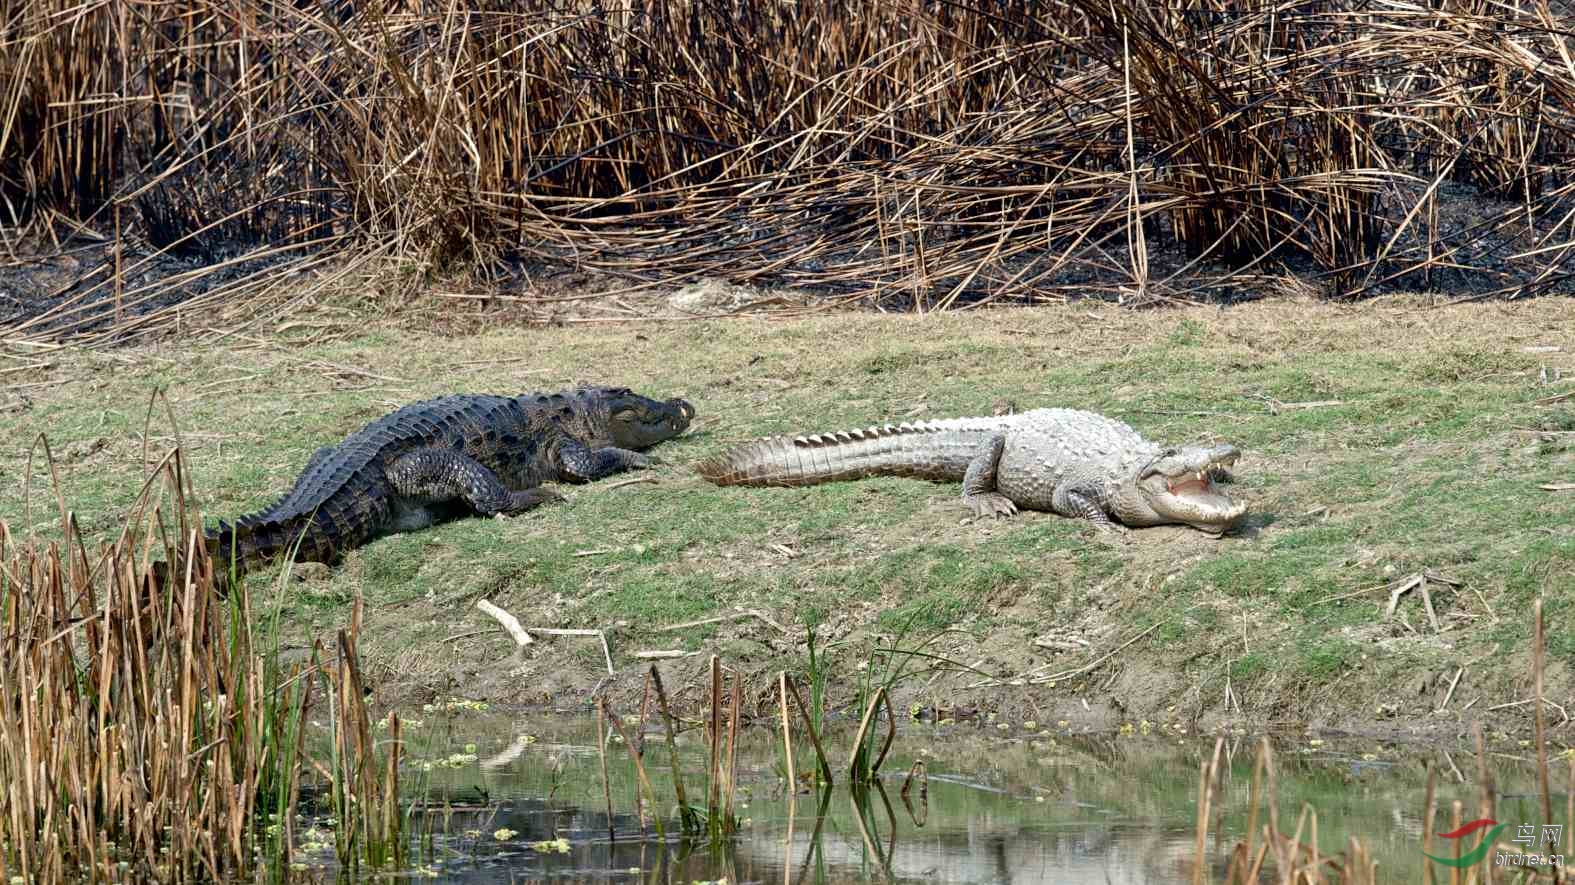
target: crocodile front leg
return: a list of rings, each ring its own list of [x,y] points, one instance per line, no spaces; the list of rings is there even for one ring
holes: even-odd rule
[[[440,447],[429,447],[412,451],[400,457],[386,470],[386,476],[397,494],[409,500],[427,504],[461,499],[479,514],[486,515],[522,513],[544,503],[563,500],[562,496],[548,489],[537,487],[516,491],[509,490],[489,468],[455,449]]]
[[[575,440],[565,440],[559,444],[557,454],[566,480],[578,482],[592,482],[621,471],[647,468],[656,463],[656,459],[642,453],[616,447],[590,448]]]
[[[1052,493],[1052,508],[1057,514],[1071,518],[1081,518],[1089,520],[1097,530],[1105,532],[1121,532],[1124,528],[1111,520],[1100,500],[1098,492],[1091,487],[1077,484],[1061,484]]]
[[[997,491],[997,468],[1006,443],[1006,435],[997,433],[979,447],[970,463],[964,476],[962,498],[972,509],[976,517],[990,515],[997,518],[1012,515],[1017,512],[1017,504]]]

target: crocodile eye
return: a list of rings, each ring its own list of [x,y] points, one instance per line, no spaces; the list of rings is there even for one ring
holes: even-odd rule
[[[631,409],[622,409],[615,412],[611,415],[612,420],[627,423],[633,422],[637,417],[635,410]]]

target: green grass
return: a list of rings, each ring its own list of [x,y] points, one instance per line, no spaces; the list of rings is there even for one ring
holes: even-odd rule
[[[667,632],[662,626],[754,608],[797,631],[817,619],[827,640],[892,633],[912,617],[919,632],[966,628],[945,654],[999,673],[1079,667],[1154,623],[1167,625],[1121,653],[1117,663],[1180,676],[1188,698],[1122,698],[1124,711],[1185,702],[1194,714],[1218,713],[1225,674],[1248,712],[1342,709],[1361,717],[1402,668],[1448,673],[1503,644],[1502,655],[1525,647],[1530,600],[1545,596],[1551,635],[1567,634],[1575,559],[1575,499],[1537,486],[1575,479],[1569,403],[1537,403],[1560,390],[1539,380],[1542,364],[1571,371],[1573,321],[1569,303],[1356,312],[1285,303],[1136,315],[1074,307],[924,317],[830,316],[792,321],[485,331],[459,340],[388,327],[328,345],[84,353],[58,357],[30,408],[0,416],[3,510],[19,530],[26,441],[45,429],[55,450],[103,438],[103,450],[61,464],[66,499],[87,527],[109,531],[133,496],[144,407],[154,386],[167,388],[187,444],[196,491],[209,516],[238,514],[283,492],[310,453],[397,405],[440,393],[555,389],[580,380],[624,383],[655,396],[685,395],[701,415],[691,435],[660,447],[654,484],[570,486],[570,502],[511,520],[469,519],[372,543],[289,599],[286,612],[301,636],[334,621],[357,592],[367,600],[369,669],[422,685],[463,675],[478,693],[509,697],[508,640],[472,606],[487,597],[536,627],[610,627],[621,665],[640,649],[698,649],[740,638],[771,640],[756,668],[798,667],[803,649],[754,618]],[[716,489],[696,479],[688,464],[754,436],[985,412],[1001,397],[1023,408],[1064,404],[1122,417],[1150,437],[1174,442],[1233,441],[1245,451],[1232,490],[1255,505],[1247,532],[1217,541],[1183,529],[1142,530],[1117,543],[1049,513],[976,523],[959,503],[957,486],[885,478],[806,489]],[[526,666],[558,686],[595,684],[599,654],[554,638]],[[1414,593],[1400,603],[1407,626],[1381,620],[1388,582],[1428,569],[1460,583],[1431,589],[1445,632],[1434,635]],[[1512,699],[1523,673],[1472,673],[1471,694]],[[57,519],[45,472],[34,466],[31,521],[43,531]],[[1086,638],[1086,652],[1053,656],[1031,642],[1053,628]],[[1098,673],[1075,688],[1046,689],[1052,703],[1104,703]],[[1568,670],[1550,671],[1550,691],[1569,693]],[[1522,342],[1563,344],[1563,352],[1521,353]],[[1399,698],[1423,716],[1434,698]],[[1549,650],[1569,658],[1570,642],[1555,640]]]

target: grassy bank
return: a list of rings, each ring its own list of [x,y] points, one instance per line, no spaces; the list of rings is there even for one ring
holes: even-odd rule
[[[14,380],[26,386],[1,418],[4,509],[20,527],[27,439],[46,431],[59,461],[64,493],[88,535],[117,527],[140,473],[144,405],[153,386],[168,388],[203,509],[211,518],[264,504],[287,487],[310,453],[397,405],[445,392],[550,389],[583,380],[611,381],[694,402],[701,414],[689,436],[656,451],[667,462],[638,483],[569,488],[570,502],[511,520],[470,520],[378,542],[352,554],[343,567],[293,585],[284,607],[301,644],[338,626],[356,590],[368,600],[361,652],[380,691],[434,691],[520,702],[574,699],[606,674],[595,640],[544,637],[516,668],[507,636],[473,604],[488,598],[531,626],[608,628],[615,663],[637,689],[640,650],[717,650],[732,664],[764,673],[803,659],[803,628],[814,625],[830,659],[848,666],[907,623],[918,639],[951,627],[929,650],[1023,685],[969,688],[984,677],[958,673],[909,684],[901,703],[950,711],[973,704],[1038,721],[1206,723],[1224,719],[1448,728],[1476,716],[1511,730],[1529,695],[1530,600],[1544,596],[1548,623],[1547,696],[1568,708],[1575,649],[1568,627],[1575,581],[1575,492],[1544,490],[1575,480],[1574,401],[1575,306],[1548,301],[1435,308],[1384,302],[1356,310],[1296,302],[1138,313],[1088,305],[915,317],[827,315],[798,320],[507,329],[445,339],[389,327],[314,346],[252,339],[189,350],[54,351]],[[977,413],[1005,397],[1020,407],[1075,405],[1122,417],[1155,439],[1235,441],[1245,452],[1234,489],[1256,509],[1246,531],[1216,542],[1182,529],[1146,529],[1113,543],[1076,522],[1034,512],[1003,523],[971,521],[952,486],[888,479],[796,490],[715,489],[688,473],[693,460],[759,434]],[[56,520],[46,475],[35,460],[30,523],[41,530]],[[742,607],[764,613],[669,631],[663,627],[732,614]],[[1430,577],[1400,596],[1394,616],[1384,617],[1393,589]],[[174,442],[156,421],[154,449]],[[664,664],[678,673],[704,656]]]

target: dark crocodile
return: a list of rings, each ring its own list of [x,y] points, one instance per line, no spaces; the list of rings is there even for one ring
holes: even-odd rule
[[[1145,439],[1124,422],[1086,411],[1052,408],[988,417],[948,419],[793,437],[777,436],[746,444],[698,465],[697,473],[717,485],[797,486],[883,475],[963,482],[963,500],[979,515],[1009,516],[1021,508],[1051,511],[1063,516],[1088,519],[1101,530],[1180,523],[1217,535],[1240,523],[1249,506],[1220,492],[1215,483],[1240,456],[1235,446],[1167,448]]]
[[[382,535],[413,530],[466,515],[518,514],[563,497],[542,485],[548,482],[587,483],[623,470],[646,468],[654,460],[640,451],[683,433],[695,412],[684,400],[655,401],[624,388],[584,387],[557,393],[514,396],[452,395],[407,405],[369,424],[336,445],[321,448],[312,455],[290,491],[272,506],[208,530],[204,537],[217,574],[226,585],[231,567],[237,575],[259,564],[274,561],[293,550],[295,560],[335,563],[348,551]]]

